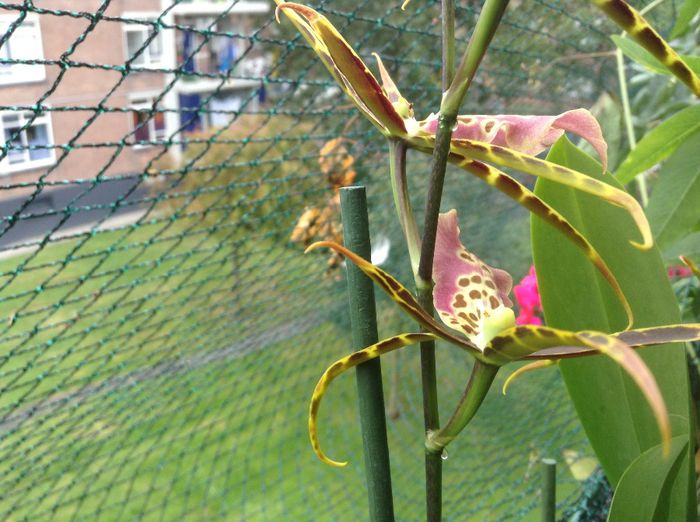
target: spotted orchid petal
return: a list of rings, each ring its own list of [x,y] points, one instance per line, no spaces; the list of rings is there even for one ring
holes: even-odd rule
[[[460,242],[456,210],[452,210],[439,216],[433,268],[433,278],[435,285],[433,291],[434,306],[441,320],[449,327],[462,333],[478,347],[483,349],[488,341],[499,332],[515,324],[515,316],[512,308],[513,304],[508,295],[512,288],[512,278],[507,272],[490,267],[467,250]]]
[[[567,131],[579,136],[592,145],[600,158],[604,170],[607,166],[607,145],[603,137],[600,126],[595,118],[588,110],[581,108],[553,116],[515,115],[462,115],[457,117],[457,124],[452,133],[452,140],[468,140],[491,144],[512,149],[528,155],[537,155],[550,147]],[[420,130],[434,136],[438,125],[438,115],[431,115],[425,120],[419,123]]]
[[[342,373],[360,364],[406,346],[426,341],[435,340],[436,336],[429,333],[407,333],[391,337],[342,358],[333,363],[323,374],[319,380],[313,392],[309,408],[308,426],[309,434],[313,450],[320,460],[327,464],[337,467],[343,467],[348,463],[331,460],[321,449],[318,435],[317,424],[318,414],[321,401],[330,383]]]
[[[609,357],[628,373],[638,386],[650,405],[660,431],[664,448],[668,449],[671,437],[670,421],[663,398],[653,375],[639,355],[625,342],[620,337],[593,331],[572,332],[539,326],[519,326],[510,329],[492,339],[484,353],[488,357],[490,353],[509,359],[516,360],[524,358],[528,353],[532,354],[551,347],[565,346],[584,347],[592,351]],[[543,360],[553,360],[551,355]]]
[[[575,245],[581,250],[601,274],[608,283],[623,307],[628,319],[628,329],[633,323],[633,312],[616,278],[598,252],[582,234],[577,230],[557,211],[512,177],[499,170],[480,162],[471,160],[457,155],[452,155],[450,161],[473,174],[520,204],[535,215],[542,219],[561,232]]]
[[[455,154],[462,156],[492,163],[556,182],[593,195],[626,210],[634,220],[642,236],[642,242],[629,241],[638,248],[645,250],[650,248],[653,244],[653,238],[650,227],[642,208],[638,201],[625,191],[566,167],[519,152],[513,149],[470,140],[453,140],[451,150]]]
[[[507,312],[512,304],[507,295],[512,285],[511,277],[502,271],[488,266],[464,250],[459,240],[459,232],[455,212],[442,215],[439,224],[434,277],[436,281],[434,299],[439,311],[446,302],[448,316],[441,314],[449,326],[467,334],[467,338],[456,335],[433,319],[417,302],[407,289],[392,276],[338,244],[330,242],[313,243],[306,251],[322,247],[328,247],[341,254],[356,265],[375,282],[406,312],[429,332],[418,334],[402,334],[367,347],[337,361],[326,370],[315,389],[309,411],[309,432],[314,450],[321,460],[331,465],[342,467],[344,463],[331,460],[320,449],[317,431],[317,419],[320,401],[331,381],[346,370],[368,360],[397,349],[426,340],[442,339],[470,352],[487,367],[497,371],[499,367],[516,360],[531,360],[535,362],[522,368],[509,381],[525,372],[552,365],[556,361],[563,358],[601,354],[610,358],[627,371],[640,388],[650,405],[657,421],[665,448],[670,440],[670,426],[666,409],[653,375],[632,348],[678,341],[700,340],[700,324],[675,325],[624,331],[613,335],[590,331],[574,332],[541,326],[514,326],[513,316]],[[467,310],[479,310],[491,303],[491,296],[499,302],[495,309],[501,314],[489,314],[496,320],[483,320],[476,325],[482,330],[467,331],[461,324],[450,324],[450,318],[465,319],[460,315],[461,301],[467,301]],[[468,287],[460,286],[459,271],[469,275]],[[466,294],[463,290],[472,286],[479,289],[479,296]],[[467,300],[477,300],[476,308],[471,306]],[[481,293],[483,288],[489,289],[485,295]],[[477,274],[481,280],[471,280]],[[442,274],[439,265],[448,275]]]
[[[330,22],[328,19],[313,9],[303,5],[282,0],[276,0],[277,10],[287,15],[311,46],[339,85],[363,113],[386,135],[399,136],[404,135],[406,131],[402,117],[398,113],[376,78],[349,44]]]
[[[383,89],[393,106],[406,123],[406,120],[414,118],[413,106],[401,94],[398,88],[386,69],[380,56],[376,53],[372,53],[376,60],[379,71]]]
[[[636,41],[662,63],[696,95],[700,98],[700,79],[687,64],[649,24],[640,13],[623,0],[593,0],[594,4],[602,10]]]
[[[369,277],[395,302],[410,316],[431,333],[464,349],[479,357],[481,352],[478,347],[469,340],[456,335],[439,323],[423,309],[412,295],[401,283],[388,273],[337,243],[325,241],[321,241],[310,245],[305,252],[324,247],[330,248],[344,256],[352,262]]]

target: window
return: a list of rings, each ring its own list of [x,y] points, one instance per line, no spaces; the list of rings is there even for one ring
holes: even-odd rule
[[[9,149],[6,157],[0,163],[0,172],[7,173],[50,165],[55,162],[55,153],[53,147],[53,140],[50,116],[46,114],[36,117],[29,127],[23,128],[32,119],[32,113],[5,112],[0,115],[0,121],[2,125],[2,137],[3,145],[9,144]]]
[[[145,142],[136,144],[142,146],[150,145],[155,141],[164,139],[166,135],[165,119],[165,115],[160,107],[153,108],[153,98],[133,98],[131,105],[133,110],[131,114],[132,120],[132,129],[134,133],[134,141]]]
[[[129,25],[125,27],[127,59],[133,59],[132,65],[146,67],[155,67],[161,65],[163,57],[162,35],[156,32],[155,28],[150,25]],[[145,43],[152,37],[150,42],[145,49],[141,50]]]
[[[44,64],[13,63],[13,61],[43,60],[43,53],[39,22],[38,18],[27,17],[20,25],[15,28],[10,37],[0,48],[0,85],[6,85],[41,81],[45,79],[45,69]],[[4,15],[0,17],[0,34],[5,34],[17,17]]]

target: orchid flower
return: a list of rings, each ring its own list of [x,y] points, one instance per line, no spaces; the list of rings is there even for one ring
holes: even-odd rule
[[[633,348],[643,346],[700,339],[700,323],[629,330],[612,334],[590,331],[575,332],[542,326],[517,325],[509,295],[513,280],[507,272],[489,266],[467,250],[460,241],[456,210],[439,216],[433,275],[433,303],[442,324],[421,307],[414,296],[395,278],[337,243],[321,242],[311,245],[306,251],[326,246],[342,254],[361,269],[407,313],[423,327],[425,333],[404,333],[383,340],[340,359],[331,365],[320,379],[312,395],[309,413],[309,430],[312,447],[321,461],[336,466],[346,465],[326,457],[320,446],[317,430],[317,419],[321,400],[330,383],[338,376],[352,367],[400,348],[427,340],[442,339],[470,353],[481,370],[479,397],[462,412],[456,412],[450,422],[440,430],[428,434],[425,447],[430,451],[440,451],[470,420],[489,388],[499,368],[512,361],[527,360],[533,362],[516,371],[507,382],[527,371],[552,365],[562,358],[602,354],[617,362],[636,382],[649,403],[658,423],[664,445],[668,447],[671,435],[667,410],[653,375]]]
[[[562,215],[519,182],[495,166],[505,167],[554,181],[599,197],[626,210],[635,221],[642,237],[642,243],[631,241],[637,248],[648,249],[653,243],[650,227],[639,203],[624,191],[571,169],[534,157],[550,146],[566,132],[574,133],[590,143],[596,151],[605,170],[607,163],[607,147],[598,123],[587,109],[574,109],[555,116],[481,115],[459,115],[452,137],[449,161],[499,190],[557,229],[579,247],[605,278],[624,307],[631,327],[633,313],[616,279],[594,247]],[[283,12],[304,36],[338,84],[357,107],[386,137],[426,153],[432,153],[439,118],[433,114],[420,121],[415,118],[412,104],[404,98],[376,53],[381,84],[360,57],[326,17],[306,6],[281,0],[275,0],[278,5],[276,13]]]

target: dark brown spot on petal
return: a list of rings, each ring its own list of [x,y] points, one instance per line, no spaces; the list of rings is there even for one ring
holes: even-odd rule
[[[523,195],[523,191],[521,187],[518,182],[513,179],[505,175],[501,175],[496,178],[494,185],[500,190],[504,193],[516,199]]]
[[[356,362],[359,360],[364,358],[365,356],[366,355],[361,352],[355,352],[348,357],[348,361],[351,362]]]
[[[489,299],[489,303],[492,309],[496,309],[500,304],[498,300],[495,296],[491,296]]]
[[[537,329],[536,332],[540,335],[544,337],[557,337],[557,334],[553,331],[549,329],[545,328],[540,328],[542,329]]]
[[[465,297],[461,294],[457,294],[453,303],[453,307],[458,308],[463,308],[467,307],[467,303],[464,298]]]
[[[482,282],[482,280],[481,276],[477,275],[475,275],[471,277],[471,281],[477,284]]]
[[[649,26],[645,26],[638,34],[638,38],[646,44],[645,47],[652,47],[652,49],[646,49],[653,53],[651,54],[666,55],[667,53],[663,41]]]
[[[484,130],[487,132],[490,132],[493,128],[495,124],[495,122],[491,121],[487,121],[484,126]]]
[[[471,312],[468,315],[471,320],[475,321],[479,318],[478,317],[475,313]]]
[[[481,292],[480,292],[477,290],[473,290],[469,292],[469,297],[472,299],[479,299],[481,296]]]
[[[491,280],[486,280],[484,283],[486,287],[491,288],[489,289],[494,289],[496,288],[494,284]]]
[[[465,287],[469,286],[470,283],[469,278],[465,277],[463,277],[458,280],[459,287],[460,286]]]

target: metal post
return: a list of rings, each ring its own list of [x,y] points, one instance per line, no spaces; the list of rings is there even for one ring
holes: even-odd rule
[[[366,482],[368,490],[370,518],[371,522],[394,522],[394,515],[388,446],[380,360],[378,358],[356,366],[356,376],[364,451]],[[347,275],[353,348],[360,349],[377,342],[378,339],[373,282],[354,265],[347,263]],[[367,260],[371,258],[371,250],[365,188],[361,186],[345,187],[340,190],[344,240],[345,246]]]

